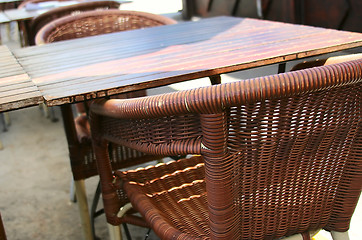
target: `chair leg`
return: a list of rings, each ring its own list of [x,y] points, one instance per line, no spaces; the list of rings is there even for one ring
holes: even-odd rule
[[[70,196],[70,201],[74,203],[77,201],[76,199],[75,184],[73,178],[71,180],[70,187],[70,191],[69,198]]]
[[[40,109],[43,113],[46,118],[49,118],[49,110],[47,106],[43,103],[39,104],[39,107]]]
[[[98,203],[101,195],[101,188],[100,181],[98,181],[98,184],[94,195],[93,200],[91,207],[90,214],[91,223],[92,233],[94,237],[94,239],[97,239],[95,232],[95,218],[97,217],[105,211],[103,211],[101,210],[97,212]]]
[[[297,240],[312,239],[312,237],[318,233],[320,229],[316,230],[315,230],[303,233],[304,234],[297,234],[283,238],[283,240]]]
[[[50,107],[49,110],[49,116],[52,122],[57,122],[58,121],[58,117],[57,119],[55,112],[54,107]]]
[[[333,240],[349,240],[349,236],[347,231],[345,232],[341,232],[331,231],[331,233]]]
[[[8,112],[4,112],[3,115],[4,113],[4,119],[6,126],[10,126],[11,125],[11,121],[10,116]]]
[[[5,119],[4,113],[0,113],[0,122],[2,123],[3,127],[3,132],[6,132],[8,130],[7,127]]]
[[[124,229],[124,230],[127,240],[132,240],[128,227],[126,223],[123,223],[122,225]]]
[[[107,224],[110,236],[110,239],[113,240],[122,240],[121,230],[120,226],[114,226],[108,223]]]
[[[111,240],[122,240],[122,237],[120,225],[116,226],[112,225],[108,223],[107,223],[109,231],[110,237]],[[120,209],[117,215],[118,217],[122,217],[126,212],[132,208],[132,207],[131,203],[127,203],[127,204],[120,208]]]
[[[79,181],[75,181],[75,188],[77,201],[80,215],[81,221],[84,237],[87,240],[93,240],[93,236],[92,234],[90,217],[89,212],[87,199],[84,180],[77,180]]]

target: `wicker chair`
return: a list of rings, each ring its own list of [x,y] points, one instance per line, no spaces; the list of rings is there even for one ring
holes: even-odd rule
[[[120,193],[126,193],[133,207],[138,210],[161,239],[276,239],[301,233],[308,240],[310,234],[322,228],[332,232],[334,239],[347,240],[350,220],[362,189],[362,59],[253,79],[167,94],[126,100],[95,100],[89,108],[94,149],[101,180],[103,201],[108,224],[116,226],[124,221],[122,215],[130,206],[118,197]],[[111,172],[107,145],[116,143],[149,154],[171,155],[182,154],[197,154],[197,156],[144,169]]]
[[[4,227],[1,216],[1,213],[0,216],[0,240],[5,240],[7,239]]]
[[[29,19],[26,20],[18,21],[18,28],[20,40],[20,43],[22,47],[23,47],[35,44],[33,39],[34,35],[32,34],[31,25],[31,20]],[[19,4],[17,8],[19,9],[23,9],[27,7],[25,6],[28,4],[34,4],[50,1],[48,0],[24,0]],[[63,2],[69,1],[71,0],[59,0]]]
[[[63,17],[51,22],[39,30],[36,36],[36,45],[70,39],[128,30],[143,28],[176,23],[175,21],[169,18],[148,13],[131,11],[113,10],[106,10],[102,11],[88,11],[76,15]],[[83,224],[85,225],[85,229],[90,229],[90,223],[88,211],[88,207],[83,180],[98,174],[91,142],[88,118],[86,112],[87,104],[75,104],[73,106],[68,105],[61,108],[65,130],[67,138],[70,156],[70,160],[74,181],[75,179],[76,196],[78,200]],[[112,166],[116,169],[133,166],[142,163],[160,159],[160,157],[148,155],[123,147],[113,146],[110,150],[112,157]],[[146,91],[140,91],[134,93],[116,96],[119,98],[124,98],[144,96]],[[142,226],[146,226],[145,222],[136,218],[136,220],[131,218],[130,222]],[[97,203],[97,198],[96,196],[93,204],[91,214],[94,214]],[[76,112],[78,116],[74,118],[72,107],[77,107]],[[93,215],[91,218],[93,223]],[[87,235],[89,239],[89,231]]]
[[[64,17],[52,22],[53,23],[45,25],[37,34],[35,40],[37,45],[52,42],[78,38],[89,36],[122,31],[169,24],[175,24],[174,20],[161,16],[148,13],[122,10],[110,10],[106,11],[89,11],[73,16]]]
[[[44,26],[48,23],[59,18],[69,15],[76,15],[82,12],[96,10],[119,9],[120,3],[113,1],[95,1],[93,2],[85,2],[57,8],[50,10],[34,18],[31,23],[31,29],[30,33],[31,35],[29,39],[31,45],[33,45],[35,36],[38,31]]]

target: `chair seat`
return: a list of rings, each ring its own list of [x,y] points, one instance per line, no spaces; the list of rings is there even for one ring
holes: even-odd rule
[[[149,222],[156,233],[162,238],[171,239],[175,236],[179,237],[183,235],[193,238],[204,239],[208,239],[209,233],[207,204],[205,182],[205,171],[202,157],[196,156],[188,159],[184,159],[154,166],[125,172],[119,171],[115,174],[124,181],[124,187],[127,192],[133,207],[139,211]],[[176,229],[181,229],[181,232]]]

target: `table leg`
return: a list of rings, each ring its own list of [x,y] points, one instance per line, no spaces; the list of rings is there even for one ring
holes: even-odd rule
[[[88,205],[86,193],[84,180],[77,180],[79,181],[75,181],[75,184],[76,196],[79,210],[81,221],[84,237],[87,240],[93,240],[93,236],[91,228],[91,222],[90,218]]]
[[[212,85],[222,84],[221,83],[221,76],[219,75],[212,75],[214,76],[210,76],[209,78]]]
[[[190,20],[195,13],[195,5],[194,0],[182,0],[183,9],[182,10],[182,16],[184,20]]]
[[[84,179],[80,180],[74,181],[76,196],[81,221],[84,237],[87,240],[93,240],[93,236],[91,227],[91,223],[88,204],[85,186]],[[77,138],[75,130],[74,121],[74,117],[72,112],[72,108],[71,104],[66,104],[61,106],[61,111],[64,124],[65,133],[67,138],[68,146],[73,146],[76,144]]]
[[[0,122],[1,122],[3,126],[3,130],[5,133],[8,129],[7,128],[7,124],[5,118],[5,113],[0,113]]]
[[[286,63],[280,63],[278,66],[278,75],[280,73],[284,73],[286,70]]]

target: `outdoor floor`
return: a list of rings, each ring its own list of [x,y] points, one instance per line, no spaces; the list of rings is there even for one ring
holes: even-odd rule
[[[40,239],[52,240],[57,239],[64,239],[75,240],[82,239],[82,234],[77,204],[70,200],[71,173],[66,140],[61,119],[59,108],[54,108],[59,121],[53,122],[46,118],[38,106],[10,112],[11,124],[7,132],[1,132],[2,126],[0,124],[0,139],[3,144],[3,148],[0,152],[0,208],[6,231],[9,240]],[[134,3],[122,6],[122,9],[129,9],[164,14],[180,19],[181,0],[134,0]],[[271,66],[232,74],[223,77],[226,81],[277,73],[277,66]],[[362,236],[360,229],[362,225],[362,201],[360,201],[352,220],[350,234],[350,240],[361,240]],[[199,86],[208,81],[204,79],[181,84],[150,90],[149,95]],[[96,235],[102,239],[110,239],[103,214],[96,221]],[[97,176],[86,181],[89,202],[93,197],[98,180]],[[136,228],[130,228],[133,240],[144,239],[148,229]],[[13,38],[8,43],[10,47],[18,47],[16,33],[12,32]],[[317,240],[330,239],[329,235],[324,232],[318,235]],[[149,240],[158,239],[152,231]]]

